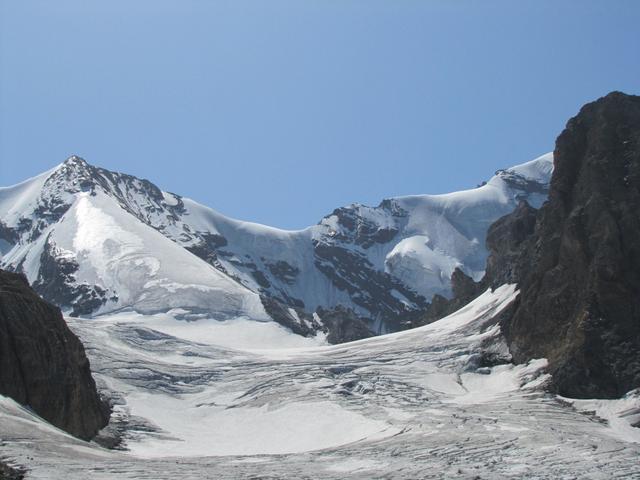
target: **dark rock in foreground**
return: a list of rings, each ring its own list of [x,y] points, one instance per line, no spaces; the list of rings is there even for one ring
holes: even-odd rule
[[[556,142],[554,171],[551,182],[549,200],[539,210],[534,234],[524,242],[518,258],[513,264],[519,271],[521,293],[514,314],[503,326],[514,359],[519,362],[538,357],[548,357],[556,386],[560,394],[576,397],[618,397],[640,385],[640,97],[615,92],[583,107],[578,115],[570,120]]]
[[[68,328],[59,309],[41,299],[30,287],[23,276],[0,270],[0,393],[30,407],[40,416],[54,425],[80,438],[90,439],[108,422],[109,409],[99,398],[84,349],[80,341]]]

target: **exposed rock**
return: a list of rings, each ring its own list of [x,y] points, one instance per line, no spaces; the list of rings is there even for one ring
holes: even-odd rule
[[[0,240],[3,240],[9,244],[15,244],[19,238],[16,232],[12,229],[7,226],[0,220]]]
[[[418,315],[411,326],[415,327],[427,324],[442,318],[458,310],[481,294],[484,290],[484,282],[477,283],[457,267],[452,274],[451,280],[453,296],[450,300],[440,295],[434,295],[431,302],[423,315]]]
[[[374,336],[368,327],[366,319],[357,316],[353,310],[342,306],[338,306],[331,309],[325,309],[319,308],[316,312],[320,318],[328,334],[327,339],[328,343],[335,344],[353,341]]]
[[[97,189],[106,192],[118,200],[122,208],[148,225],[161,231],[176,220],[184,211],[184,203],[179,196],[171,194],[171,202],[167,202],[164,194],[157,186],[147,180],[93,166],[78,156],[72,156],[48,179],[44,188],[54,193],[63,191],[69,194],[81,192],[87,192],[94,196]],[[44,212],[49,212],[51,207],[46,202],[51,202],[56,205],[59,217],[66,211],[63,205],[65,200],[54,197],[42,197],[41,204]],[[158,213],[164,217],[162,222],[158,222]]]
[[[583,107],[578,115],[570,120],[556,142],[554,171],[548,202],[539,210],[534,234],[525,241],[515,267],[518,271],[521,294],[513,316],[503,325],[514,359],[519,362],[541,357],[548,358],[556,387],[561,394],[576,397],[618,397],[640,385],[640,97],[615,92]]]
[[[66,255],[47,239],[40,260],[40,269],[38,278],[33,285],[33,289],[46,300],[58,305],[70,306],[70,316],[89,315],[107,302],[108,298],[107,291],[97,285],[91,285],[84,283],[76,284],[74,274],[78,270],[79,266],[73,255]],[[112,294],[111,299],[117,300],[116,296]]]
[[[499,219],[489,228],[486,241],[487,247],[490,253],[488,257],[485,276],[476,292],[480,294],[489,287],[496,287],[506,283],[516,283],[523,273],[520,269],[527,269],[529,262],[524,262],[520,259],[523,242],[527,241],[534,232],[537,210],[531,207],[526,201],[522,200],[514,212]]]
[[[285,261],[280,260],[273,263],[268,262],[263,257],[265,264],[271,273],[273,275],[278,279],[289,285],[293,285],[300,271],[297,267],[291,265]]]
[[[25,469],[18,467],[13,467],[1,461],[0,462],[0,480],[22,480],[25,475]]]
[[[385,272],[377,270],[365,256],[357,251],[348,249],[318,241],[314,241],[315,266],[330,279],[338,289],[348,292],[354,303],[371,312],[376,312],[378,317],[383,318],[387,329],[392,331],[407,328],[403,323],[415,308],[410,308],[401,298],[422,309],[426,308],[428,304],[424,298],[413,291],[396,278]]]
[[[199,233],[201,240],[191,245],[184,247],[195,255],[201,258],[217,268],[222,269],[218,261],[217,250],[227,245],[228,243],[225,237],[221,235],[208,233]]]
[[[379,226],[374,222],[362,217],[358,214],[358,210],[352,207],[342,207],[334,210],[331,215],[336,217],[338,224],[344,227],[349,235],[337,234],[336,238],[341,240],[352,241],[366,250],[377,243],[381,244],[386,243],[392,240],[398,232],[398,229],[394,227],[387,227]]]
[[[291,307],[270,296],[262,295],[261,300],[266,311],[275,321],[297,334],[309,337],[315,336],[320,332],[327,334],[327,342],[335,344],[367,338],[373,335],[365,319],[356,315],[352,309],[341,306],[329,309],[318,308],[315,314],[310,314],[301,308]]]
[[[68,328],[59,309],[39,298],[23,276],[0,270],[0,393],[30,407],[39,415],[54,425],[80,438],[89,439],[108,422],[109,409],[99,398],[84,349],[80,341]]]
[[[451,278],[452,290],[454,297],[469,297],[475,295],[477,288],[475,283],[472,278],[467,275],[461,270],[458,268],[456,268],[453,273]]]
[[[535,193],[548,194],[548,185],[533,181],[512,171],[504,169],[500,169],[495,172],[495,174],[501,176],[502,179],[513,188],[520,190],[522,193],[520,197],[522,199],[526,197],[526,194]]]
[[[304,310],[286,305],[274,298],[266,295],[261,295],[260,299],[266,311],[272,319],[297,334],[309,337],[315,335],[321,328],[312,315],[307,314]]]

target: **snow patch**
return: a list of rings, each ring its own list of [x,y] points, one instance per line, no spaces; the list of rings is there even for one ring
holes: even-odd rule
[[[562,397],[558,397],[562,400],[571,404],[580,412],[594,414],[607,422],[609,434],[616,438],[629,442],[640,443],[640,428],[631,426],[640,424],[640,389],[630,391],[620,399],[573,399]]]
[[[325,335],[319,335],[315,337],[305,337],[295,334],[284,327],[274,322],[252,320],[246,317],[241,317],[225,320],[217,320],[210,318],[203,318],[195,320],[178,320],[172,314],[179,314],[179,311],[171,311],[165,314],[143,315],[132,312],[119,314],[103,317],[105,321],[115,322],[125,324],[140,324],[146,327],[180,339],[223,348],[250,351],[256,351],[277,349],[298,348],[326,345]]]
[[[186,407],[182,399],[149,395],[128,399],[134,414],[156,419],[159,426],[178,439],[160,441],[149,439],[130,445],[131,453],[143,457],[248,455],[297,453],[339,446],[373,437],[378,439],[397,434],[398,430],[383,422],[369,419],[352,411],[347,410],[332,402],[304,402],[268,404],[258,408],[238,408],[228,409],[202,406],[198,407]],[[174,415],[176,411],[182,412],[179,416]]]

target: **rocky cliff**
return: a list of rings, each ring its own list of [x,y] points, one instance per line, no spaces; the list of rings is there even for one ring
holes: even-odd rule
[[[30,407],[39,415],[54,425],[80,438],[89,439],[108,422],[109,410],[99,398],[84,349],[80,341],[68,328],[59,309],[44,301],[31,289],[23,276],[0,270],[0,393]]]
[[[511,262],[519,272],[521,295],[513,316],[505,322],[504,328],[512,355],[517,362],[541,356],[548,358],[556,387],[561,394],[577,397],[617,397],[640,385],[640,97],[614,92],[582,108],[578,115],[570,120],[555,143],[555,170],[551,180],[549,200],[538,212],[534,232],[522,245],[518,258]]]

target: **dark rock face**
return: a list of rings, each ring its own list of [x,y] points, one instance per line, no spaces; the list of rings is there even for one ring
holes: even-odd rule
[[[195,244],[186,248],[192,253],[218,268],[219,264],[217,256],[216,250],[229,244],[224,236],[218,234],[204,233],[200,233],[201,241]]]
[[[57,305],[66,305],[71,307],[70,316],[89,315],[107,302],[108,298],[107,292],[98,285],[76,284],[74,274],[80,267],[74,258],[66,258],[48,238],[40,258],[41,265],[38,278],[33,285],[35,291],[49,301]],[[110,299],[117,300],[117,296],[112,295]]]
[[[0,461],[0,480],[22,480],[25,474],[25,470],[22,468],[16,468],[9,465]]]
[[[261,295],[260,298],[264,308],[271,318],[288,329],[297,334],[304,336],[313,336],[322,328],[312,316],[300,308],[291,307],[268,295]]]
[[[293,285],[298,275],[299,275],[300,271],[297,267],[291,265],[285,261],[280,260],[272,263],[270,263],[263,258],[265,264],[271,273],[273,275],[278,279],[289,285]]]
[[[428,304],[427,299],[392,274],[372,264],[367,252],[377,247],[390,243],[397,237],[409,214],[392,199],[385,199],[375,208],[356,204],[336,209],[319,223],[327,228],[325,232],[312,240],[315,268],[323,274],[335,288],[346,293],[354,305],[361,308],[365,316],[361,317],[355,316],[368,324],[369,332],[366,336],[411,328],[414,317],[424,311]],[[341,305],[325,305],[321,308],[326,312],[333,311],[345,313],[352,309]],[[373,220],[379,215],[391,221],[387,223]],[[343,338],[343,332],[327,338]],[[349,333],[344,338],[352,339]]]
[[[523,243],[528,240],[534,231],[536,222],[537,210],[533,208],[525,201],[521,201],[515,211],[499,219],[489,228],[486,241],[487,248],[490,252],[487,260],[486,273],[476,294],[481,293],[489,287],[496,287],[506,283],[516,283],[530,267],[528,260],[520,257]]]
[[[0,240],[4,240],[8,244],[14,244],[18,240],[18,236],[15,231],[6,226],[1,220],[0,222]]]
[[[161,190],[150,181],[111,171],[90,165],[83,159],[72,155],[64,164],[64,168],[60,169],[48,179],[45,185],[45,189],[54,192],[64,191],[70,193],[87,192],[95,196],[97,189],[107,192],[116,199],[124,209],[145,223],[161,231],[169,224],[175,221],[184,211],[184,204],[179,196],[173,196],[173,204],[168,204]],[[55,197],[42,197],[42,212],[51,215],[53,219],[61,217],[68,208],[63,200]],[[157,223],[156,214],[166,215],[162,224]],[[145,198],[141,204],[140,198]]]
[[[556,388],[561,394],[576,397],[617,397],[640,385],[640,97],[615,92],[583,107],[578,115],[570,120],[556,142],[555,165],[548,202],[539,210],[534,234],[525,241],[514,267],[519,270],[521,294],[513,316],[503,324],[513,358],[518,362],[537,357],[548,357]]]
[[[297,334],[309,337],[314,336],[319,332],[327,333],[327,341],[332,344],[342,343],[367,338],[373,335],[368,326],[366,319],[357,316],[353,310],[340,305],[331,309],[317,308],[316,315],[310,314],[301,308],[291,307],[268,295],[261,295],[261,301],[266,311],[275,321]]]
[[[442,318],[460,309],[474,299],[484,291],[485,287],[483,282],[477,283],[457,267],[452,274],[451,280],[453,296],[450,300],[440,295],[434,295],[431,302],[423,315],[417,316],[415,320],[412,324],[412,327],[422,326]]]
[[[330,279],[333,284],[339,289],[348,292],[353,302],[371,312],[376,312],[377,316],[383,318],[387,327],[391,330],[400,330],[408,327],[402,322],[414,312],[403,301],[393,294],[394,290],[420,309],[426,308],[428,304],[424,298],[413,291],[397,279],[385,272],[376,270],[367,258],[355,250],[348,249],[318,241],[314,241],[315,266]]]
[[[319,308],[317,313],[323,323],[325,332],[328,332],[327,341],[332,344],[336,344],[353,341],[374,336],[368,327],[366,320],[357,316],[353,310],[342,306],[338,306],[332,309],[325,309]]]
[[[0,270],[0,393],[30,407],[39,415],[54,425],[80,438],[89,439],[108,423],[109,409],[99,398],[84,349],[80,341],[68,328],[58,308],[40,299],[29,286],[25,278],[20,275]]]
[[[335,238],[341,240],[352,241],[366,250],[377,243],[386,243],[392,240],[398,232],[398,228],[389,228],[381,227],[370,221],[359,216],[356,209],[348,207],[341,207],[333,211],[331,215],[335,215],[339,224],[344,227],[349,232],[348,236],[337,235]]]

